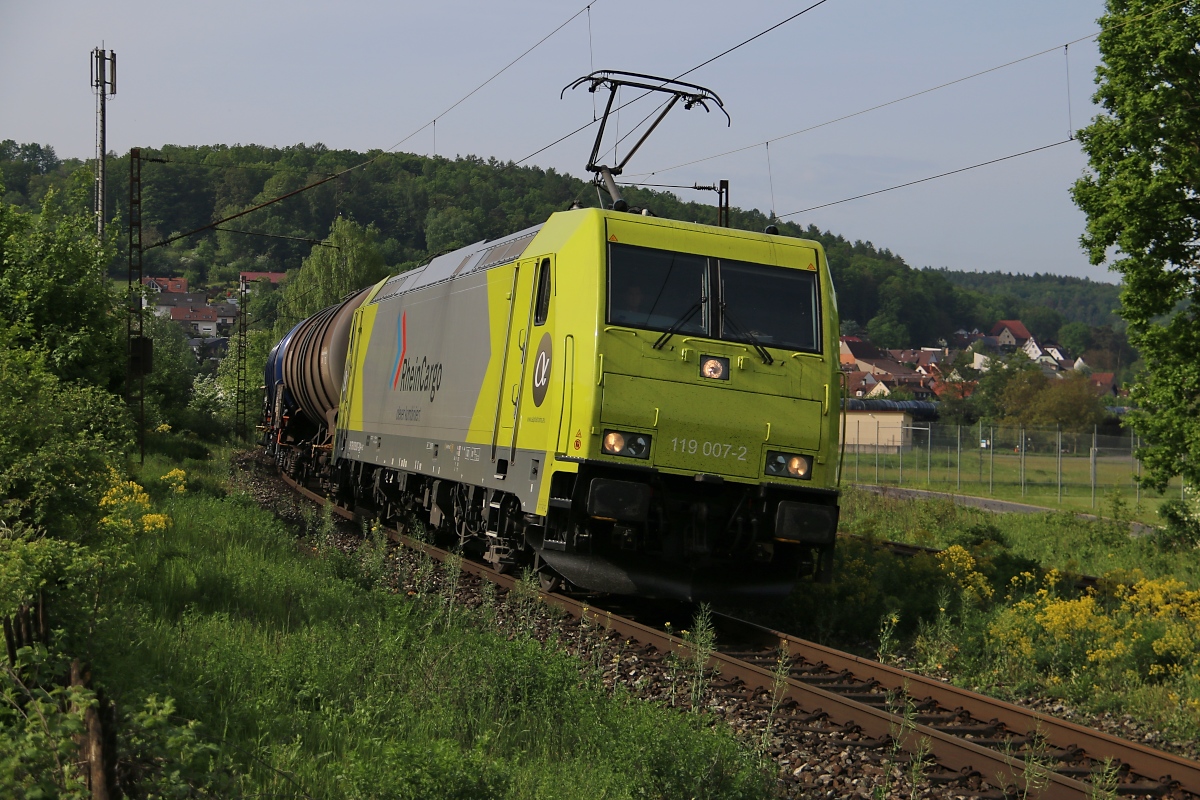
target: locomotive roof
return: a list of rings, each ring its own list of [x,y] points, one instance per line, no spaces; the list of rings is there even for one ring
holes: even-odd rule
[[[448,280],[455,277],[509,263],[519,258],[545,223],[541,223],[495,240],[484,240],[435,257],[428,264],[400,274],[389,279],[375,296],[371,303],[379,303],[400,294]]]

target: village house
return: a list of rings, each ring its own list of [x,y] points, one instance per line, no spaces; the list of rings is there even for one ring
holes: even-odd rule
[[[161,317],[171,317],[172,309],[182,307],[203,306],[207,305],[207,297],[203,292],[190,293],[162,292],[146,303],[153,306],[154,313]]]
[[[1000,347],[1006,349],[1020,348],[1032,336],[1020,320],[1001,320],[994,325],[990,335],[995,337]]]
[[[186,278],[166,277],[151,277],[142,277],[142,284],[151,290],[160,293],[164,292],[173,293],[187,293],[188,289],[188,282]]]
[[[187,331],[204,337],[217,335],[217,313],[215,309],[205,306],[196,307],[192,306],[175,306],[170,309],[170,318],[182,326]]]

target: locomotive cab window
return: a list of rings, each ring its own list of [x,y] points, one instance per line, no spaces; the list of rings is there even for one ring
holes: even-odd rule
[[[721,306],[720,338],[731,341],[757,342],[765,346],[800,351],[819,351],[817,272],[722,260],[720,264]]]
[[[539,268],[536,305],[534,324],[538,326],[544,325],[547,321],[551,295],[551,268],[549,259],[543,259]]]
[[[820,352],[820,329],[818,277],[816,272],[618,244],[609,243],[607,323],[707,337],[797,351]]]
[[[708,294],[708,259],[702,256],[612,243],[609,247],[608,294],[607,323],[665,331],[675,326],[678,333],[707,335],[709,329]]]

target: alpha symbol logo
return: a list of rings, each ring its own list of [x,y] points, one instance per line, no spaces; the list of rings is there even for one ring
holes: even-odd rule
[[[552,340],[550,335],[547,331],[543,336],[539,344],[534,363],[532,379],[534,405],[540,407],[545,398],[548,387],[552,364]]]

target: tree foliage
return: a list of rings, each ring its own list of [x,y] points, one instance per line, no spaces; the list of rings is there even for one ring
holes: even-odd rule
[[[49,368],[43,353],[14,347],[10,336],[0,330],[0,498],[0,522],[10,526],[19,522],[64,538],[77,539],[85,536],[97,520],[100,497],[109,482],[109,465],[116,462],[130,440],[129,416],[119,398],[98,387],[61,381]]]
[[[6,203],[0,203],[0,317],[10,324],[9,340],[18,347],[36,347],[45,353],[48,367],[61,378],[108,386],[120,373],[118,338],[120,321],[114,312],[115,299],[105,273],[113,252],[95,238],[93,217],[85,211],[91,175],[81,170],[68,196],[54,190],[47,193],[36,216]]]
[[[1082,242],[1094,264],[1107,262],[1125,278],[1121,314],[1129,324],[1131,342],[1141,351],[1146,367],[1130,392],[1139,409],[1132,423],[1149,443],[1142,452],[1148,484],[1161,489],[1171,476],[1182,473],[1190,482],[1200,480],[1200,303],[1200,174],[1200,46],[1200,4],[1194,0],[1108,0],[1099,39],[1102,63],[1097,72],[1098,89],[1095,98],[1105,111],[1079,133],[1091,170],[1073,186],[1073,198],[1088,216]]]

